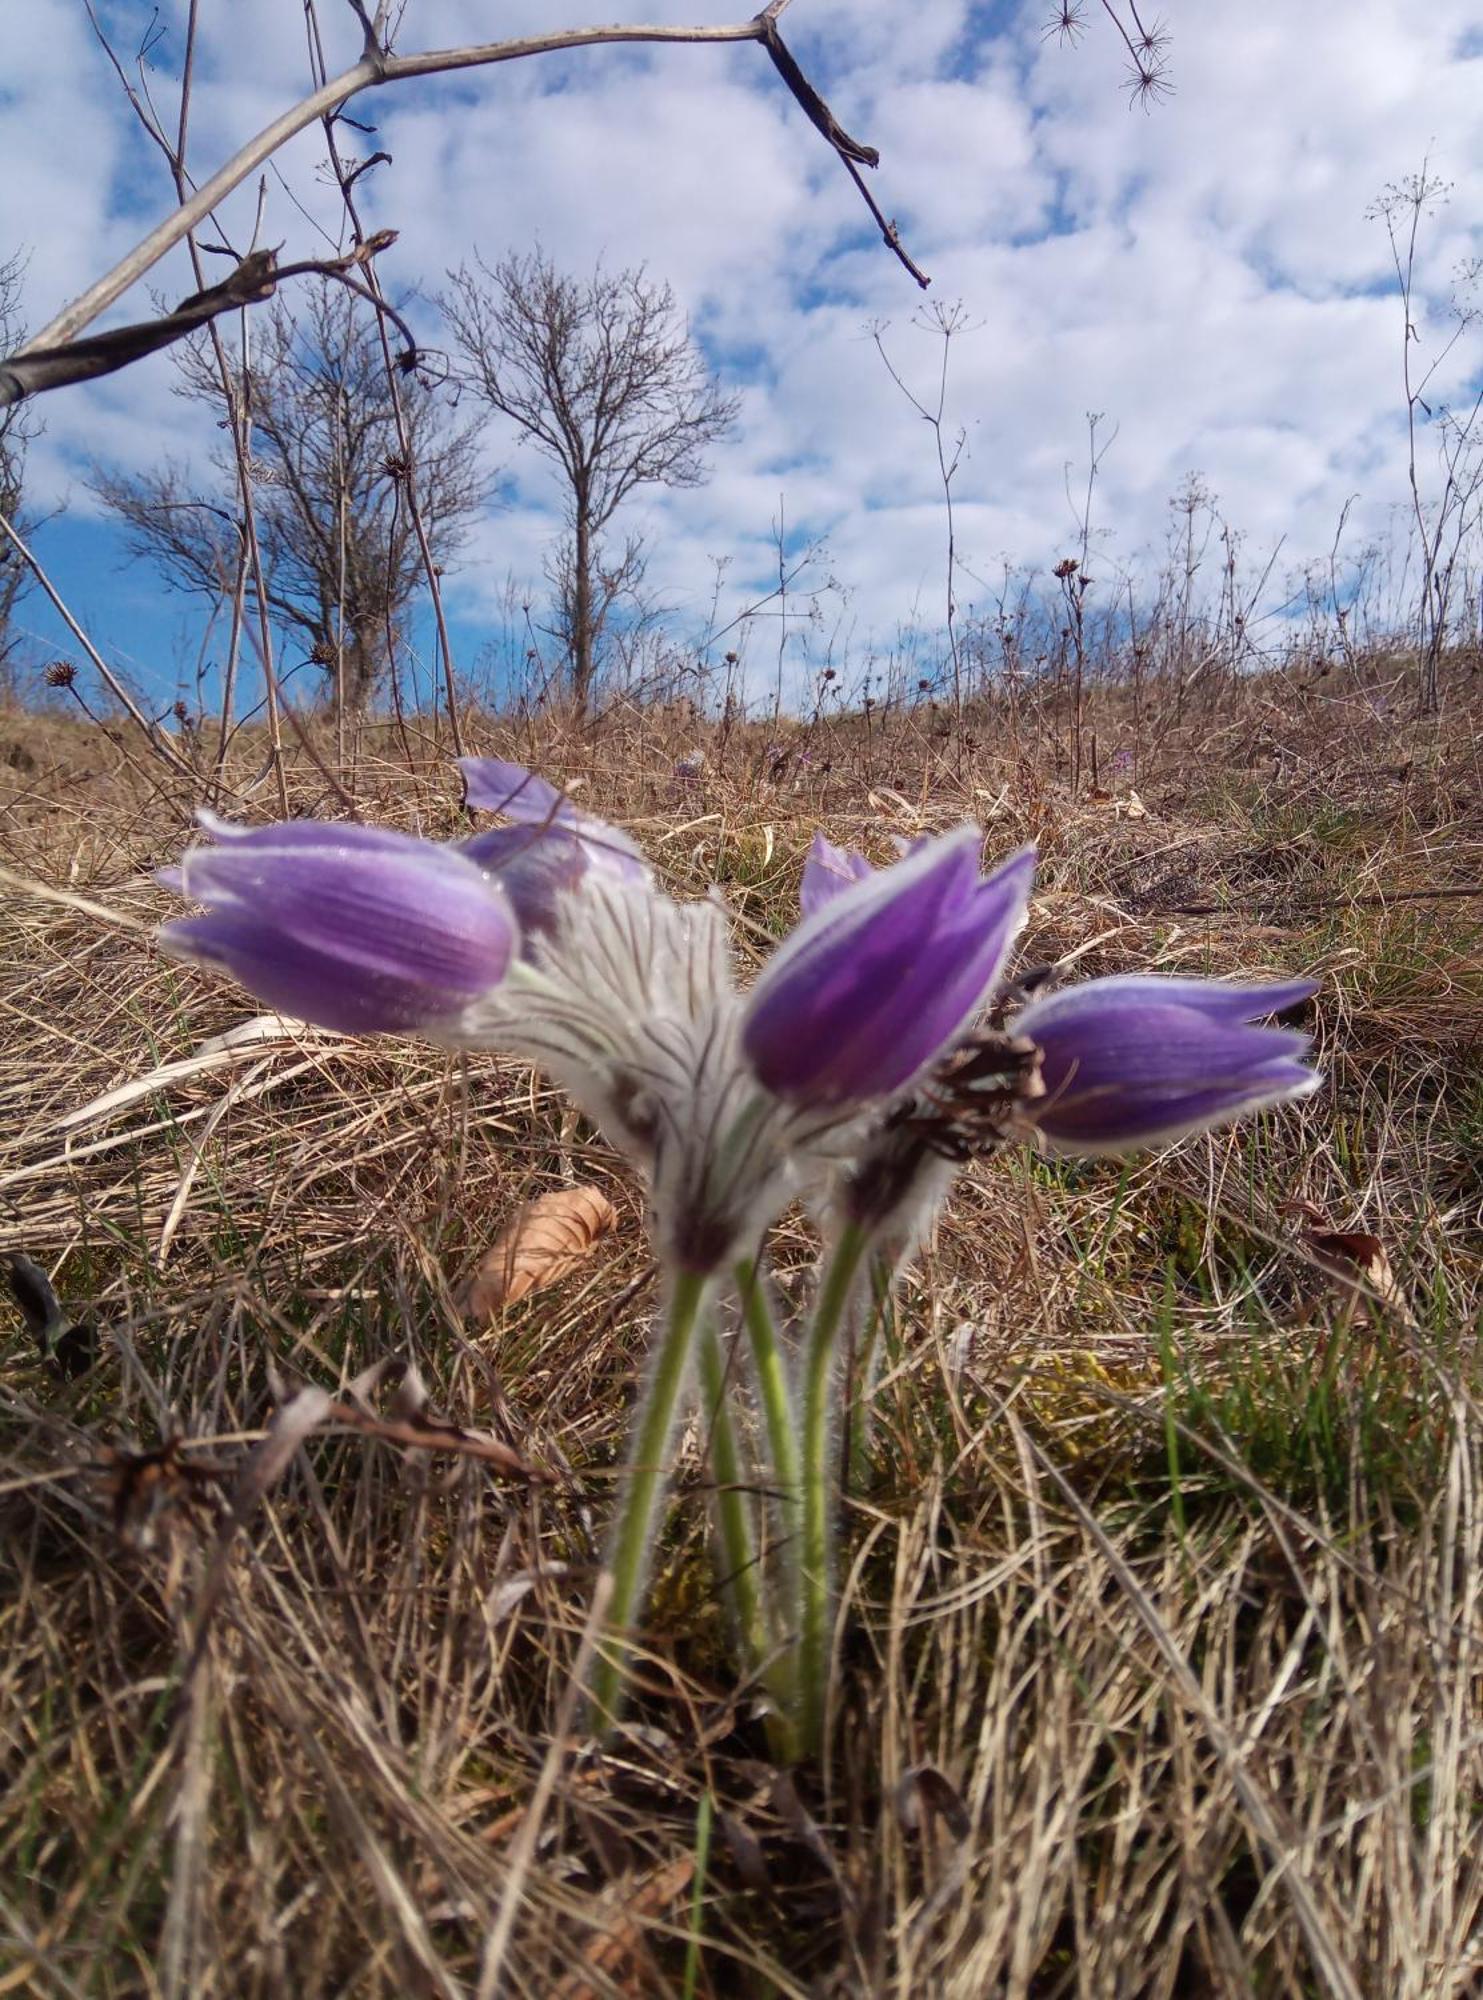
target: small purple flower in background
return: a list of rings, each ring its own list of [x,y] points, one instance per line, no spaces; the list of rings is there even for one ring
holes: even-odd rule
[[[1130,777],[1134,768],[1134,758],[1132,752],[1125,749],[1116,752],[1111,761],[1112,774],[1116,778]]]
[[[480,868],[448,848],[388,829],[305,821],[245,829],[203,814],[203,823],[216,844],[188,849],[180,868],[161,872],[166,885],[207,906],[210,914],[169,923],[160,932],[161,945],[175,956],[229,974],[275,1010],[347,1033],[420,1032],[434,1036],[455,1025],[465,1008],[503,981],[520,939],[509,901]]]
[[[469,806],[502,813],[517,824],[490,830],[458,844],[458,851],[496,878],[509,898],[524,933],[550,932],[557,923],[560,897],[579,891],[590,871],[642,886],[649,884],[650,873],[637,846],[628,836],[595,816],[580,813],[564,794],[520,765],[497,759],[468,757],[460,760]]]
[[[1040,1052],[1042,1094],[1021,1104],[1020,1113],[1053,1152],[1093,1156],[1161,1145],[1316,1089],[1322,1078],[1303,1062],[1310,1038],[1295,1031],[1252,1025],[1313,995],[1318,985],[1309,980],[1253,985],[1159,976],[1123,976],[1094,980],[1033,1002],[1008,1024],[1010,1033],[1032,1040]]]
[[[872,866],[857,852],[834,845],[820,832],[816,832],[807,854],[800,894],[800,906],[804,917],[810,917],[840,893],[874,873]]]
[[[768,963],[748,1002],[742,1036],[744,1051],[759,1081],[781,1099],[813,1106],[839,1106],[893,1095],[921,1071],[960,1033],[994,986],[1024,917],[1035,860],[1033,848],[1018,853],[986,879],[979,875],[982,834],[972,826],[924,843],[913,855],[818,902]]]

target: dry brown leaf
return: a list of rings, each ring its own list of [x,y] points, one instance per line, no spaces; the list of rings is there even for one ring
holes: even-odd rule
[[[612,1982],[625,1981],[621,1989],[636,1996],[657,1990],[645,1976],[644,1923],[667,1916],[694,1878],[694,1857],[683,1855],[615,1885],[594,1903],[593,1916],[601,1927],[581,1955],[592,1976],[575,1969],[553,1991],[553,2000],[598,2000],[599,1993],[612,1990]]]
[[[1341,1232],[1313,1229],[1305,1232],[1306,1241],[1316,1260],[1333,1282],[1335,1289],[1364,1315],[1376,1301],[1409,1317],[1408,1300],[1393,1273],[1382,1240],[1368,1232]]]
[[[492,1319],[505,1307],[564,1278],[591,1254],[598,1241],[617,1228],[618,1214],[609,1198],[596,1186],[587,1185],[553,1191],[524,1204],[502,1231],[476,1268],[468,1288],[468,1311],[473,1318]]]

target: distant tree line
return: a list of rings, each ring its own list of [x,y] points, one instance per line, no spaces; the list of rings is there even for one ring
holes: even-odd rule
[[[451,566],[492,497],[479,446],[489,417],[500,414],[552,464],[561,494],[566,530],[548,559],[553,631],[562,645],[564,691],[579,712],[594,700],[614,608],[643,578],[643,539],[630,533],[615,547],[608,534],[625,501],[642,486],[694,486],[706,476],[706,452],[733,424],[737,399],[722,392],[688,333],[669,288],[635,268],[572,279],[538,251],[456,273],[445,306],[463,368],[442,388],[413,373],[399,386],[387,367],[375,321],[346,290],[323,278],[250,319],[250,348],[225,377],[204,335],[175,348],[179,396],[216,414],[222,439],[204,479],[173,460],[136,474],[95,467],[91,484],[138,554],[156,564],[167,587],[220,604],[239,587],[283,629],[295,634],[339,701],[362,710],[383,691],[424,574],[407,493],[414,487],[430,551],[439,571]],[[258,545],[258,563],[245,562],[244,462]]]

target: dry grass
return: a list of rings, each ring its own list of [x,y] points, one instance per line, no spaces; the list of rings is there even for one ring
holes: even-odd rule
[[[1361,688],[1328,697],[1262,681],[1177,724],[1139,715],[1135,780],[1148,814],[1067,794],[1053,717],[977,717],[964,750],[925,713],[800,729],[701,726],[679,709],[614,714],[594,731],[468,721],[475,745],[529,758],[632,827],[682,886],[725,883],[743,935],[782,929],[813,825],[867,844],[977,814],[1005,848],[1034,836],[1045,856],[1027,951],[1084,969],[1320,970],[1316,1026],[1333,1087],[1299,1111],[1123,1169],[998,1160],[974,1171],[905,1292],[877,1393],[871,1475],[848,1504],[848,1597],[829,1768],[775,1780],[746,1694],[728,1681],[707,1561],[697,1439],[658,1569],[639,1725],[616,1751],[565,1744],[560,1722],[591,1593],[595,1543],[653,1298],[636,1192],[616,1160],[527,1072],[396,1044],[262,1046],[62,1133],[58,1119],[243,1019],[242,998],[155,956],[148,928],[168,905],[148,871],[178,854],[192,801],[137,742],[57,720],[3,720],[0,865],[64,899],[5,889],[0,1227],[99,1328],[97,1363],[73,1378],[46,1364],[18,1322],[3,1337],[0,1990],[67,1995],[736,1994],[1464,1996],[1483,1985],[1483,1412],[1477,1402],[1483,993],[1476,884],[1483,854],[1476,719],[1462,710],[1434,733],[1380,719]],[[440,1409],[560,1471],[548,1488],[349,1434],[314,1436],[259,1503],[229,1518],[227,1495],[274,1405],[300,1382],[335,1390],[388,1356],[413,1361]],[[577,1175],[606,1185],[627,1221],[610,1255],[484,1333],[463,1324],[457,1284],[516,1203]],[[430,724],[417,735],[367,729],[345,786],[366,816],[454,832],[456,788]],[[1347,1297],[1308,1255],[1296,1203],[1384,1241],[1407,1307]],[[289,783],[297,811],[335,811],[335,786],[296,752]],[[229,806],[269,814],[271,786],[244,802],[262,746],[241,745]],[[1104,758],[1130,736],[1125,697],[1095,697]],[[686,785],[672,760],[700,744],[708,773]],[[107,1457],[190,1441],[146,1469]]]

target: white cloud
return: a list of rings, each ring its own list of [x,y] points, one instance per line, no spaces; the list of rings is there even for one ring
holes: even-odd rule
[[[1124,558],[1162,539],[1170,491],[1196,467],[1256,549],[1283,539],[1293,562],[1326,551],[1341,506],[1358,490],[1357,534],[1383,524],[1405,481],[1398,393],[1400,326],[1383,229],[1364,213],[1381,188],[1430,160],[1455,188],[1424,236],[1421,278],[1434,316],[1453,266],[1483,243],[1483,70],[1473,0],[1314,0],[1300,11],[1217,0],[1173,13],[1175,97],[1146,114],[1127,109],[1108,32],[1068,51],[1042,39],[1044,1],[987,11],[952,0],[796,0],[783,25],[847,129],[883,151],[870,187],[935,281],[926,303],[961,299],[970,327],[953,340],[946,412],[969,446],[956,482],[960,545],[972,565],[1053,560],[1070,533],[1064,468],[1084,457],[1087,410],[1118,426],[1096,502]],[[394,155],[363,182],[367,219],[402,231],[385,279],[431,289],[478,245],[488,260],[538,239],[565,266],[647,260],[744,388],[743,419],[706,489],[643,502],[656,580],[675,602],[708,599],[711,556],[733,556],[725,587],[738,599],[767,580],[779,496],[799,534],[825,535],[861,634],[940,611],[942,522],[931,436],[888,378],[863,328],[884,318],[892,358],[922,395],[935,395],[938,348],[909,324],[923,298],[881,244],[852,187],[755,46],[545,57],[364,96],[350,109],[376,132],[341,131],[347,145]],[[129,116],[76,0],[31,0],[7,26],[7,78],[0,128],[0,243],[30,246],[27,312],[39,322],[169,206],[165,166]],[[207,4],[191,158],[202,175],[306,85],[302,11],[293,0],[258,0],[247,34],[241,8]],[[129,467],[210,442],[183,422],[164,360],[49,400],[39,480],[59,494],[91,453]],[[558,497],[529,456],[517,461],[520,508],[485,525],[458,593],[470,616],[494,604],[510,572],[536,581]],[[265,236],[300,257],[337,227],[317,128],[295,140],[268,181]],[[413,0],[402,47],[474,41],[492,32],[485,0]],[[176,0],[150,81],[168,107],[184,6]],[[499,33],[540,32],[554,24],[549,0],[501,7]],[[149,24],[144,0],[116,0],[105,18],[126,51]],[[326,9],[332,68],[355,58],[354,17]],[[251,184],[224,211],[236,241],[245,242],[258,196]],[[1479,368],[1478,348],[1462,345],[1439,390]],[[179,252],[156,278],[167,296],[191,281]],[[657,0],[650,19],[689,20],[695,1]]]

